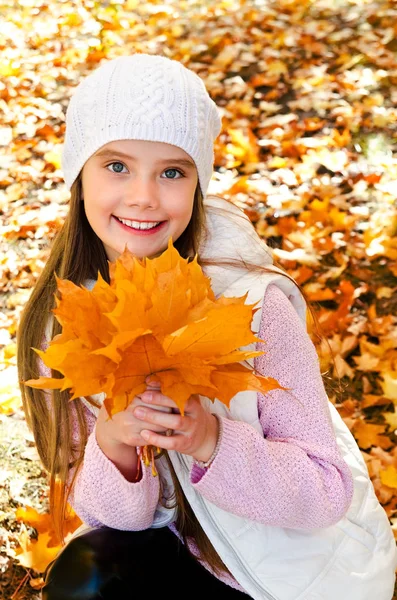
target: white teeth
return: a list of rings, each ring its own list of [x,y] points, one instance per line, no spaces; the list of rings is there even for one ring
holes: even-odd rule
[[[149,229],[153,228],[159,224],[161,222],[140,222],[123,219],[119,218],[118,220],[124,224],[130,227],[137,229]]]

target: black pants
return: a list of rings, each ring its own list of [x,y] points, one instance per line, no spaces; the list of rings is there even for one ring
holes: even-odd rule
[[[204,600],[248,600],[249,596],[240,592],[221,582],[191,557],[185,547],[169,529],[165,527],[137,532],[128,532],[105,528],[92,530],[71,540],[47,569],[45,576],[45,585],[42,591],[42,600],[180,600],[200,598]]]

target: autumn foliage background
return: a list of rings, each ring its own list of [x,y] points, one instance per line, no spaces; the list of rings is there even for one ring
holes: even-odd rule
[[[15,364],[15,333],[20,313],[48,255],[49,245],[64,220],[69,195],[60,173],[60,151],[64,133],[65,111],[74,86],[103,59],[138,51],[161,54],[180,60],[200,75],[223,114],[223,130],[216,144],[215,172],[210,191],[228,197],[245,210],[282,265],[300,283],[314,306],[322,328],[322,340],[312,331],[329,395],[358,441],[380,500],[394,525],[397,512],[397,412],[397,213],[396,208],[397,180],[397,7],[392,0],[369,2],[365,0],[259,0],[118,2],[21,0],[0,0],[0,224],[1,228],[0,399],[0,458],[4,467],[0,474],[0,599],[37,598],[41,570],[17,565],[16,546],[36,539],[46,550],[49,533],[47,520],[28,522],[27,505],[44,514],[47,508],[47,482],[21,411]]]

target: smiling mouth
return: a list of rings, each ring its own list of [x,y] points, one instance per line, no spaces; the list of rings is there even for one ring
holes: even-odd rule
[[[146,233],[153,232],[159,229],[166,221],[162,221],[142,222],[126,219],[122,219],[114,215],[113,215],[116,220],[123,226],[135,232]]]

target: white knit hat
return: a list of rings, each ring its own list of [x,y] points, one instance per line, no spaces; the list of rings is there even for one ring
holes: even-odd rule
[[[221,118],[216,105],[210,97],[200,77],[177,61],[159,55],[135,54],[113,59],[102,64],[77,86],[70,100],[66,114],[66,132],[62,155],[62,168],[66,184],[69,190],[86,161],[100,148],[111,141],[129,139],[162,142],[174,145],[184,150],[195,161],[201,191],[205,198],[213,170],[214,155],[213,144],[221,129]]]

